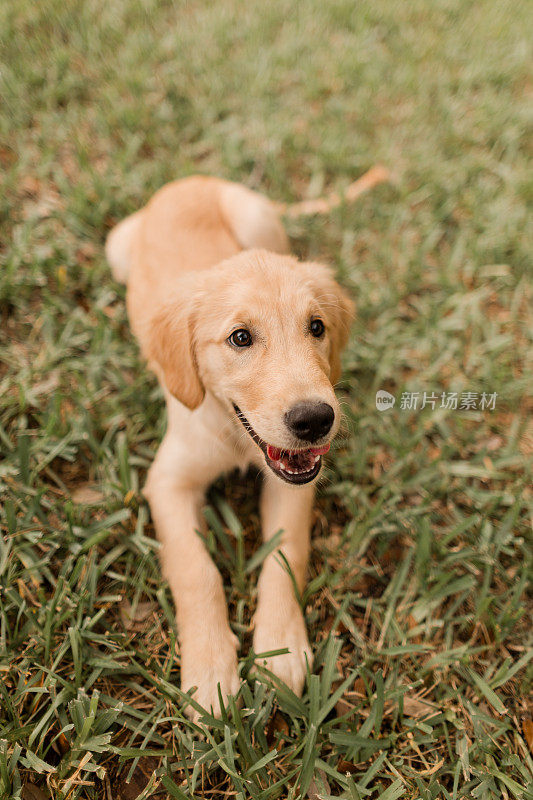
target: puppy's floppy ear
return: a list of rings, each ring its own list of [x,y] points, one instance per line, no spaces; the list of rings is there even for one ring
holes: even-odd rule
[[[149,359],[155,361],[162,371],[165,384],[171,394],[192,411],[200,405],[205,395],[205,391],[200,379],[196,362],[194,334],[195,319],[194,299],[191,292],[185,291],[179,298],[164,305],[149,322],[147,353]]]
[[[308,268],[309,280],[313,288],[317,303],[321,308],[329,334],[330,344],[329,358],[331,371],[330,376],[331,381],[334,385],[341,377],[341,353],[348,340],[350,327],[354,317],[355,306],[345,289],[341,287],[335,279],[333,270],[323,265],[314,263],[309,263],[304,266]]]

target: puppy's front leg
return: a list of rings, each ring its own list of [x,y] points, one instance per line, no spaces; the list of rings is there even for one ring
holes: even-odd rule
[[[239,687],[236,650],[237,638],[231,633],[221,577],[211,559],[197,531],[201,529],[200,510],[203,499],[203,490],[189,487],[179,476],[160,469],[157,458],[150,472],[145,492],[150,504],[158,538],[161,543],[161,559],[163,571],[170,585],[175,604],[181,656],[181,686],[184,692],[197,685],[194,698],[204,707],[220,714],[218,683],[223,697],[237,693]],[[195,713],[190,708],[190,715],[194,717]]]
[[[264,563],[258,586],[258,605],[255,617],[254,648],[257,653],[286,648],[290,653],[266,659],[266,666],[286,683],[296,694],[301,694],[306,674],[306,663],[312,664],[312,652],[308,642],[303,614],[296,597],[292,580],[277,550],[268,556]],[[283,483],[273,475],[266,475],[262,494],[261,513],[264,539],[268,541],[278,530],[283,529],[280,549],[289,564],[300,594],[304,587],[309,551],[311,513],[314,496],[314,486],[293,487]]]

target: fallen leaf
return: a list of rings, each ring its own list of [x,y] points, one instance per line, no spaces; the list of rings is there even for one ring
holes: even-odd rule
[[[307,793],[307,797],[311,800],[321,800],[322,797],[330,796],[331,792],[331,788],[325,774],[321,769],[318,774],[322,783],[323,788],[319,789],[316,779],[312,777]]]
[[[277,709],[276,712],[271,716],[266,731],[266,738],[268,743],[271,744],[275,741],[274,733],[280,733],[283,737],[289,734],[289,726],[282,713]]]
[[[526,740],[531,753],[533,753],[533,720],[530,718],[524,718],[522,724],[523,733]]]
[[[409,614],[407,619],[407,623],[409,631],[413,630],[418,624],[415,618],[410,614]],[[414,644],[421,644],[422,638],[420,634],[410,637]]]
[[[26,194],[30,196],[36,196],[40,194],[42,190],[42,182],[33,175],[27,175],[19,181],[19,185],[20,189]]]
[[[336,703],[335,710],[337,717],[341,717],[353,711],[353,706],[348,703],[345,699],[342,698]]]
[[[7,146],[0,146],[0,165],[4,168],[8,168],[13,165],[17,161],[17,157],[15,151],[11,148]]]
[[[133,606],[126,597],[119,603],[119,614],[124,627],[128,630],[142,629],[146,621],[158,606],[156,602],[152,601],[140,602]]]
[[[128,783],[126,779],[129,771],[129,765],[125,768],[113,794],[114,800],[135,800],[144,790],[148,784],[151,776],[158,765],[158,760],[152,757],[141,757]]]
[[[337,766],[337,772],[347,775],[346,774],[350,775],[356,772],[357,766],[352,762],[347,761],[341,759]]]
[[[336,704],[335,710],[338,717],[346,715],[354,710],[354,706],[346,696],[342,696]],[[352,688],[348,694],[350,698],[354,695],[358,697],[366,698],[366,690],[363,678],[359,677],[354,682]],[[333,689],[337,689],[337,685],[334,685]]]
[[[95,505],[101,503],[105,498],[103,493],[89,484],[85,484],[80,486],[74,490],[71,496],[74,503],[82,505]]]
[[[50,796],[37,786],[33,784],[26,784],[22,789],[21,795],[23,800],[49,800]]]
[[[493,452],[501,448],[504,443],[503,437],[495,435],[495,436],[490,437],[486,443],[486,448],[489,452]]]
[[[433,705],[416,697],[412,697],[408,695],[404,695],[403,700],[403,711],[404,715],[414,718],[424,717],[436,712]]]
[[[52,741],[52,747],[55,751],[57,753],[62,756],[66,754],[69,751],[70,747],[69,743],[66,737],[62,732]]]

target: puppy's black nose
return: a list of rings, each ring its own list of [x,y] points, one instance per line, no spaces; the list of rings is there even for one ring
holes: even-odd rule
[[[284,418],[286,424],[289,429],[297,438],[310,442],[314,442],[327,434],[330,430],[333,424],[335,415],[333,409],[329,404],[322,402],[317,402],[305,401],[297,404],[285,414]]]

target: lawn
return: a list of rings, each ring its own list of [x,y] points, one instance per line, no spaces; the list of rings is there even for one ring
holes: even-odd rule
[[[435,800],[533,798],[533,757],[531,552],[532,354],[531,213],[531,173],[526,141],[532,82],[528,36],[533,16],[527,0],[395,0],[165,2],[161,0],[19,0],[0,4],[0,226],[0,525],[0,798],[54,798],[322,798]],[[339,391],[346,418],[318,494],[305,611],[315,659],[302,699],[252,669],[251,637],[259,543],[256,476],[231,476],[216,483],[206,503],[210,549],[224,576],[232,626],[241,641],[241,700],[207,728],[188,722],[179,683],[180,661],[170,591],[161,579],[154,531],[141,487],[165,427],[162,394],[141,360],[127,323],[123,288],[112,281],[101,247],[108,230],[168,179],[198,172],[239,180],[285,203],[341,189],[377,162],[391,169],[391,182],[326,216],[287,221],[295,253],[333,264],[358,306]],[[374,397],[381,388],[395,396],[395,407],[379,412]]]

